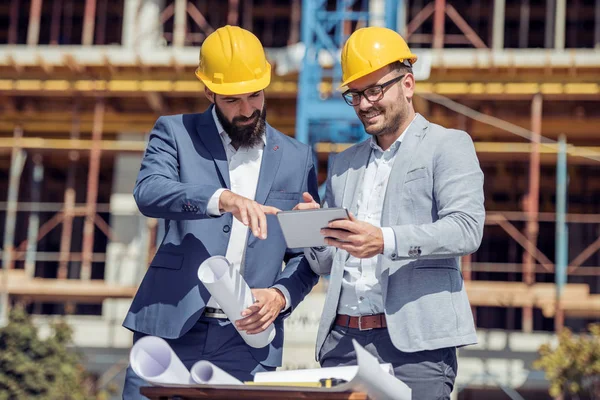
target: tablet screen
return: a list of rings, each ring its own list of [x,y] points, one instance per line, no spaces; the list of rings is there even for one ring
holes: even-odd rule
[[[330,221],[345,219],[349,219],[347,209],[343,208],[325,208],[321,209],[282,211],[276,214],[286,241],[288,248],[296,248],[325,246],[324,236],[320,232],[321,229],[326,227]]]

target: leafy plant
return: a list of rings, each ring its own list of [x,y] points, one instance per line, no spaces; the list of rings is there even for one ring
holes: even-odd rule
[[[542,345],[539,350],[540,358],[534,362],[534,368],[544,370],[546,377],[550,383],[549,392],[551,396],[556,397],[566,394],[570,394],[577,398],[581,395],[587,395],[592,399],[600,399],[600,324],[592,324],[588,326],[590,334],[575,335],[567,327],[563,329],[558,337],[558,345],[555,349],[549,344]]]
[[[63,399],[73,400],[106,399],[107,393],[93,393],[93,383],[90,375],[86,372],[81,364],[81,355],[69,348],[72,343],[72,328],[63,321],[52,323],[52,334],[46,339],[40,339],[37,328],[33,324],[30,317],[22,307],[14,307],[10,313],[8,325],[0,330],[0,400],[10,399],[21,400],[29,399],[52,400]]]

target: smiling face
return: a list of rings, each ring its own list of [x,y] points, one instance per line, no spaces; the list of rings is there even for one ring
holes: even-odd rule
[[[215,105],[215,111],[225,131],[229,136],[232,144],[236,149],[241,148],[250,148],[260,143],[265,132],[266,120],[266,106],[265,102],[264,91],[237,95],[231,95],[225,96],[216,94],[205,88],[206,97]]]
[[[403,132],[414,116],[414,112],[411,101],[414,91],[414,78],[412,73],[407,73],[402,79],[386,86],[385,84],[404,74],[405,72],[392,66],[387,66],[347,84],[350,91],[363,91],[377,85],[384,85],[382,97],[377,101],[371,101],[361,95],[359,105],[353,106],[357,115],[363,124],[366,132],[371,135],[378,137],[389,136],[396,138]]]

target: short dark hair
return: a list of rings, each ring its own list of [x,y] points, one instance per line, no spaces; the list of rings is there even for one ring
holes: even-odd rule
[[[399,61],[393,62],[395,63],[390,64],[390,67],[392,71],[398,71],[400,75],[401,74],[413,73],[412,65],[410,64],[408,60],[403,62]]]

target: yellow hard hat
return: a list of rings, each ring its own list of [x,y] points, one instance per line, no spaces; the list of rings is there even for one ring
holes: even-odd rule
[[[382,27],[367,27],[356,30],[348,39],[344,45],[341,55],[342,77],[343,82],[340,87],[344,87],[353,81],[371,73],[385,66],[398,61],[403,62],[408,60],[412,66],[417,60],[417,56],[412,53],[404,39],[396,32],[390,29]]]
[[[196,76],[214,93],[222,95],[236,95],[255,92],[265,89],[269,85],[271,77],[271,66],[267,61],[263,47],[258,38],[250,32],[239,27],[227,25],[216,30],[206,38],[200,50],[199,65],[195,72]]]

